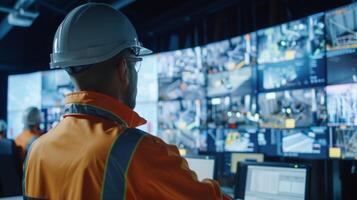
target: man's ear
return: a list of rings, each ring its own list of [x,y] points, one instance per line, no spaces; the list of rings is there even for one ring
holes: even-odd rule
[[[116,67],[116,71],[119,79],[121,83],[122,83],[126,86],[129,85],[129,75],[128,66],[127,66],[128,64],[126,60],[127,59],[120,59],[117,64]]]

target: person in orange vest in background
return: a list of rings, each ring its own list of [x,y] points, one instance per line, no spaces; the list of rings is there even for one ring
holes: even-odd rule
[[[134,111],[137,88],[138,71],[140,66],[141,57],[152,52],[143,47],[139,41],[134,27],[125,15],[108,5],[100,3],[89,3],[77,7],[68,14],[59,26],[55,35],[50,64],[51,68],[62,68],[68,72],[78,91],[67,95],[65,102],[65,114],[59,124],[33,143],[25,161],[24,172],[24,197],[29,199],[74,200],[82,199],[89,200],[107,199],[128,200],[140,199],[147,200],[221,200],[231,199],[221,192],[218,183],[213,180],[198,181],[196,174],[189,169],[187,161],[181,157],[176,146],[166,144],[161,139],[135,128],[147,122]]]
[[[37,138],[41,136],[41,131],[40,127],[41,119],[41,115],[39,109],[35,107],[30,107],[25,110],[24,116],[23,114],[23,121],[24,127],[23,132],[18,135],[15,139],[15,144],[19,147],[22,158],[25,158],[25,156],[28,150],[31,145]]]

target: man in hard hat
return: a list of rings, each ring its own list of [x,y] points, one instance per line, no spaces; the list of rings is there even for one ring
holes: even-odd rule
[[[31,145],[41,134],[40,124],[41,122],[41,115],[39,109],[35,107],[30,107],[25,110],[23,117],[23,121],[24,127],[23,132],[18,135],[15,139],[15,144],[19,147],[22,158],[24,158],[28,149]]]
[[[76,8],[69,13],[58,28],[54,40],[53,51],[50,64],[52,68],[65,68],[79,91],[66,96],[66,111],[64,117],[57,126],[35,142],[30,149],[25,166],[24,196],[33,199],[97,199],[142,199],[149,200],[170,199],[174,200],[185,199],[229,199],[220,190],[218,185],[215,181],[209,180],[198,182],[196,174],[189,170],[187,162],[180,156],[176,146],[168,145],[158,138],[135,128],[147,122],[134,112],[137,84],[137,71],[141,60],[140,56],[152,53],[139,43],[135,29],[129,20],[120,12],[105,4],[89,3]]]

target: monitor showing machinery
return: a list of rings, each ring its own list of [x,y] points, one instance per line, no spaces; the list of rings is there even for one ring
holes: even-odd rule
[[[180,101],[160,101],[158,104],[158,136],[168,143],[172,144],[176,144],[179,148],[183,148],[189,151],[197,151],[198,149],[200,137],[200,129],[205,126],[206,116],[206,102],[203,100],[184,100]]]
[[[280,150],[279,154],[283,156],[295,157],[310,158],[323,159],[327,158],[328,152],[329,139],[326,127],[310,127],[312,128],[294,129],[290,129],[274,130],[275,134],[279,134],[281,139],[278,150]]]
[[[254,72],[253,67],[256,62],[256,34],[245,34],[247,35],[236,37],[231,39],[206,45],[202,49],[202,62],[203,66],[207,71],[208,76],[207,79],[207,97],[214,97],[228,95],[243,95],[252,93],[252,73]]]
[[[319,59],[324,56],[325,46],[325,33],[324,16],[322,12],[321,13],[298,20],[290,22],[273,27],[257,31],[258,49],[258,63],[261,64],[282,62],[306,57],[314,59]]]
[[[328,124],[331,126],[345,125],[352,126],[357,126],[357,84],[345,84],[343,85],[335,85],[326,87],[327,98],[328,120]]]
[[[209,127],[219,127],[238,128],[244,126],[256,126],[259,120],[258,116],[257,111],[256,99],[254,95],[247,95],[243,96],[230,96],[215,98],[208,99],[208,106],[207,123]]]
[[[326,72],[324,54],[325,50],[324,29],[324,15],[321,13],[297,21],[291,22],[274,27],[258,31],[258,82],[257,86],[259,91],[264,92],[285,89],[303,88],[310,86],[323,86],[325,83],[325,76]]]
[[[252,128],[250,129],[246,128],[248,129],[225,129],[224,132],[224,136],[225,140],[224,145],[224,151],[227,152],[256,152],[257,150],[257,133],[256,129]]]
[[[204,152],[257,152],[258,148],[257,143],[257,128],[242,128],[238,129],[220,128],[213,129],[209,128],[210,129],[201,130],[199,142],[199,151]]]
[[[320,126],[326,124],[327,116],[325,102],[325,91],[321,88],[312,88],[308,89],[302,89],[268,93],[260,93],[258,97],[258,101],[260,117],[260,123],[261,127],[280,128],[293,128],[297,127]]]
[[[205,179],[214,179],[214,176],[215,162],[214,158],[208,157],[200,157],[196,156],[198,157],[186,157],[185,159],[187,160],[189,168],[196,173],[198,180],[201,181]]]
[[[264,92],[280,90],[285,89],[292,89],[308,87],[315,86],[323,86],[325,83],[325,60],[321,59],[317,60],[313,60],[306,58],[302,58],[289,61],[267,64],[262,64],[258,66],[258,82],[257,86],[259,91]]]
[[[201,51],[201,47],[195,47],[197,48],[192,48],[170,52],[157,54],[159,93],[159,100],[191,99],[204,98],[205,96],[205,72],[202,66]]]
[[[327,80],[328,84],[333,84],[352,83],[357,82],[357,24],[355,23],[357,19],[357,4],[353,2],[353,4],[330,11],[326,13],[325,21],[326,27],[326,37],[327,59]]]
[[[279,163],[254,163],[246,162],[239,165],[239,169],[238,167],[239,174],[237,179],[239,188],[236,188],[235,194],[235,198],[241,198],[247,200],[268,200],[272,199],[277,200],[303,200],[308,199],[309,193],[309,171],[306,166],[293,164]]]
[[[342,159],[353,159],[357,160],[357,127],[336,127],[332,129],[333,140],[333,147],[336,147],[340,149]]]

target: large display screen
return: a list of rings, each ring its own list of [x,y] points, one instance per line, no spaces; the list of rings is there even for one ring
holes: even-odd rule
[[[259,152],[264,153],[267,155],[272,156],[299,157],[303,158],[316,159],[325,159],[328,157],[329,137],[327,130],[327,127],[308,127],[310,128],[286,129],[260,129],[257,136],[258,146]]]
[[[256,152],[257,150],[257,130],[255,129],[225,129],[224,134],[225,141],[224,144],[224,148],[225,152]]]
[[[275,130],[273,134],[279,134],[281,139],[278,150],[280,150],[279,154],[285,156],[295,157],[310,158],[320,158],[322,159],[327,158],[328,152],[329,139],[327,131],[327,127],[310,127],[312,128],[295,129],[291,129]]]
[[[206,45],[202,49],[202,62],[203,66],[207,71],[207,97],[214,97],[228,95],[243,95],[252,93],[252,82],[253,67],[256,62],[256,34],[248,34],[246,35],[237,37],[227,40]]]
[[[342,159],[357,159],[357,127],[337,127],[333,128],[333,146],[341,149],[341,155]]]
[[[158,136],[168,143],[172,144],[176,144],[180,148],[184,148],[191,151],[197,151],[199,145],[200,129],[204,127],[206,119],[206,102],[203,100],[183,100],[181,101],[162,101],[158,103],[158,121],[159,125]]]
[[[355,23],[357,19],[357,4],[355,3],[350,5],[327,12],[325,20],[326,28],[326,37],[327,59],[327,64],[328,84],[332,84],[351,83],[357,82],[357,50],[356,52],[357,44],[357,24]]]
[[[260,117],[260,124],[262,127],[279,128],[293,128],[298,127],[321,126],[326,124],[327,118],[327,113],[325,104],[326,98],[324,89],[320,88],[316,88],[312,89],[302,89],[268,93],[260,93],[258,97],[258,101]]]
[[[324,57],[325,53],[324,24],[324,14],[317,14],[300,20],[287,23],[274,27],[258,31],[258,84],[257,86],[259,91],[264,92],[285,89],[292,89],[315,86],[323,86],[325,83],[326,66]]]
[[[200,46],[195,48],[193,48],[158,54],[157,57],[159,85],[159,100],[166,100],[189,99],[200,99],[205,97],[205,73],[202,65],[201,50]]]
[[[247,95],[243,96],[230,96],[215,98],[208,99],[207,119],[207,123],[209,127],[219,127],[238,128],[242,126],[256,126],[258,123],[259,117],[257,113],[257,109],[256,100],[255,96],[251,95]]]
[[[327,98],[328,120],[328,124],[331,126],[345,125],[352,126],[357,126],[357,84],[345,84],[343,85],[335,85],[326,87]]]

